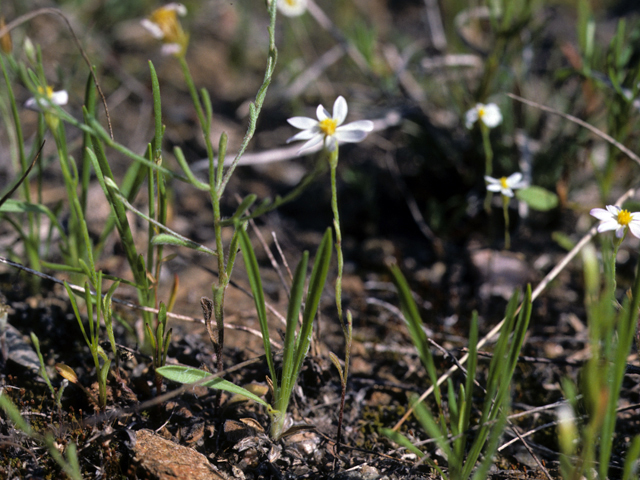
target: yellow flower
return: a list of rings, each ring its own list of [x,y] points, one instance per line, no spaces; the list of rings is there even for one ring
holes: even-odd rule
[[[146,29],[157,39],[161,40],[163,44],[162,49],[163,55],[183,56],[185,54],[189,39],[189,35],[184,32],[178,19],[178,16],[185,16],[187,12],[186,8],[183,4],[177,3],[170,3],[153,11],[150,17],[141,21],[142,26]]]

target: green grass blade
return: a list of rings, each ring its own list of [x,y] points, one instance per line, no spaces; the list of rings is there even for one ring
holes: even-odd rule
[[[309,255],[306,250],[297,267],[293,278],[286,320],[286,329],[283,354],[282,375],[280,383],[282,391],[282,401],[286,404],[288,400],[296,380],[294,377],[295,368],[293,360],[296,352],[296,336],[295,334],[301,307]],[[276,402],[276,408],[286,412],[286,405],[282,405]]]
[[[301,369],[309,347],[311,338],[313,320],[316,314],[320,300],[326,281],[332,255],[333,244],[333,237],[331,228],[328,228],[325,233],[317,251],[309,282],[308,292],[304,309],[302,325],[297,339],[294,363],[294,373],[293,378],[297,378]]]
[[[206,378],[211,376],[212,373],[190,367],[171,365],[161,367],[155,370],[164,377],[175,382],[185,384],[190,384],[200,382]],[[217,377],[209,381],[206,381],[200,384],[209,388],[226,391],[233,394],[241,395],[265,407],[270,411],[272,410],[271,406],[263,399],[243,388],[221,378]]]
[[[272,356],[264,295],[258,264],[249,236],[245,229],[239,226],[239,242],[241,246],[248,278],[253,296],[257,314],[263,339],[263,343],[270,374],[275,385],[277,381],[276,372]]]
[[[153,97],[154,113],[155,136],[153,141],[154,159],[159,160],[162,156],[162,145],[163,129],[162,120],[161,99],[159,83],[155,68],[150,60],[148,61],[151,77],[152,93]]]
[[[411,339],[417,350],[424,367],[426,368],[433,386],[436,402],[440,405],[440,390],[437,386],[437,377],[436,370],[431,353],[427,336],[422,327],[422,320],[408,284],[404,276],[397,265],[391,265],[390,269],[399,295],[401,310],[408,328]]]
[[[5,393],[0,396],[0,406],[15,425],[18,428],[30,436],[34,436],[34,433],[30,426],[25,420],[20,413],[18,409],[15,405],[9,398]]]
[[[448,439],[448,431],[442,429],[428,409],[422,402],[416,403],[418,399],[416,395],[412,395],[412,402],[414,410],[414,414],[425,431],[438,445],[444,451],[447,458],[454,462]]]
[[[390,439],[397,444],[405,448],[411,452],[415,454],[421,459],[425,454],[412,443],[409,439],[399,432],[393,430],[388,428],[380,428],[380,433],[384,435]]]
[[[640,456],[640,436],[636,436],[633,440],[625,458],[624,469],[622,477],[622,480],[631,480],[632,476],[637,474],[637,463]]]

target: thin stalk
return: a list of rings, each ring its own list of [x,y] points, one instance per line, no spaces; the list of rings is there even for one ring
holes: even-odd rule
[[[505,249],[508,250],[510,249],[510,239],[509,210],[508,212],[510,198],[504,195],[500,195],[502,196],[503,210],[504,220],[505,226],[504,225],[505,242]]]
[[[480,127],[483,141],[483,145],[485,157],[485,176],[492,176],[493,152],[492,148],[489,135],[490,131],[486,125],[480,121]],[[490,213],[491,204],[492,192],[487,190],[484,203],[485,212]]]

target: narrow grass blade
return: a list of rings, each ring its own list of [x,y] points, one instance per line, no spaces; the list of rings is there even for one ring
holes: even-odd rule
[[[422,320],[408,284],[405,278],[397,265],[391,265],[390,269],[399,295],[401,310],[408,328],[411,339],[418,352],[421,360],[429,375],[431,381],[434,387],[434,393],[437,403],[440,404],[440,391],[437,386],[437,378],[435,366],[431,353],[427,336],[422,327]]]
[[[294,364],[294,373],[293,377],[297,378],[301,369],[309,347],[311,338],[313,320],[316,314],[322,293],[325,285],[332,256],[333,242],[332,228],[328,228],[325,233],[316,253],[314,264],[309,282],[308,292],[303,313],[302,325],[297,340]]]
[[[271,349],[264,294],[257,260],[247,232],[242,227],[238,227],[239,231],[239,239],[245,261],[245,265],[251,289],[253,295],[263,340],[266,357],[270,373],[274,385],[277,381],[276,372],[271,352]]]
[[[283,353],[282,376],[280,383],[285,403],[288,403],[288,398],[296,380],[294,376],[295,369],[294,360],[296,345],[296,329],[304,292],[304,286],[306,275],[309,253],[305,251],[295,271],[291,288],[286,320],[286,329]],[[276,408],[282,410],[286,410],[286,404],[284,406],[276,404]]]
[[[387,437],[397,444],[405,448],[411,452],[415,454],[420,458],[424,457],[424,453],[419,449],[406,437],[402,434],[398,432],[388,428],[383,428],[379,431]]]
[[[20,413],[18,409],[5,393],[0,396],[0,408],[2,408],[6,414],[16,426],[18,428],[30,436],[33,436],[33,431],[28,423],[24,419]]]
[[[188,384],[197,383],[210,376],[212,373],[190,367],[170,365],[161,367],[155,370],[164,377],[177,383]],[[265,407],[270,411],[272,410],[271,406],[263,399],[244,388],[218,377],[200,384],[206,387],[226,391],[233,394],[241,395]]]

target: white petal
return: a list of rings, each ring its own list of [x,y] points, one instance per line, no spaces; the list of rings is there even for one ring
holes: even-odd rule
[[[178,54],[182,51],[182,47],[180,44],[176,43],[166,43],[162,45],[161,50],[161,54],[165,56],[174,55]]]
[[[342,124],[346,118],[348,112],[348,108],[346,100],[340,95],[335,101],[333,107],[333,114],[332,118],[335,120],[338,126]]]
[[[636,238],[640,238],[640,220],[636,221],[637,220],[632,220],[628,225],[631,232]]]
[[[507,185],[508,185],[513,188],[513,186],[519,183],[522,178],[522,174],[519,172],[518,172],[511,174],[506,180]]]
[[[180,3],[174,2],[168,4],[163,7],[166,10],[174,10],[180,16],[184,16],[188,13],[187,12],[186,6]]]
[[[621,238],[625,235],[624,234],[626,227],[624,226],[620,226],[616,231],[615,235],[616,235],[617,238]]]
[[[316,113],[317,117],[320,122],[327,119],[331,117],[330,113],[324,108],[322,104],[319,104],[317,108]]]
[[[613,205],[610,205],[606,206],[607,211],[613,216],[617,218],[621,210],[619,207]]]
[[[484,111],[482,117],[482,121],[486,126],[490,128],[494,128],[502,122],[502,115],[499,108],[496,104],[492,103],[484,106]]]
[[[600,220],[606,220],[611,219],[611,213],[604,209],[600,208],[595,208],[590,211],[590,215],[591,215]]]
[[[598,232],[602,233],[603,232],[617,229],[619,226],[618,222],[614,220],[608,220],[600,223],[598,227]]]
[[[468,129],[471,129],[473,125],[478,119],[478,112],[476,108],[477,107],[474,107],[466,112],[465,116],[466,120],[465,119],[465,124]]]
[[[299,154],[304,151],[312,148],[318,145],[323,140],[323,136],[321,135],[316,135],[309,140],[298,150],[298,154]]]
[[[31,97],[24,103],[25,108],[32,110],[40,110],[40,109],[36,102],[36,98],[35,97]]]
[[[338,129],[334,135],[337,140],[342,142],[357,143],[362,141],[367,136],[367,132],[360,130],[353,130],[341,131]]]
[[[319,136],[321,139],[323,135],[316,132],[311,129],[307,129],[302,131],[291,137],[287,140],[287,144],[288,143],[295,141],[304,140],[308,140],[314,137],[315,136]]]
[[[500,179],[498,179],[488,176],[484,176],[485,181],[489,182],[491,184],[499,184],[501,183]]]
[[[333,152],[337,147],[337,144],[335,136],[326,136],[324,141],[324,145],[325,149],[329,152]]]
[[[373,122],[369,120],[362,120],[353,122],[340,126],[337,130],[341,131],[352,130],[361,130],[365,132],[369,132],[373,130],[374,126]]]
[[[307,8],[307,0],[278,0],[278,7],[281,13],[286,16],[293,17],[298,16],[305,12]]]
[[[51,98],[50,100],[56,105],[66,105],[68,102],[68,93],[66,90],[62,90],[53,93]]]
[[[148,19],[141,20],[141,24],[146,30],[150,32],[153,37],[157,39],[164,39],[164,33],[161,28],[157,24],[153,22]]]
[[[288,119],[287,122],[296,128],[303,129],[309,129],[314,127],[318,125],[318,121],[308,117],[302,117],[293,117]]]
[[[486,187],[488,191],[496,192],[500,192],[502,189],[500,185],[498,184],[490,184]]]
[[[501,194],[508,197],[512,197],[514,196],[514,192],[510,189],[509,188],[505,189],[501,189]]]

